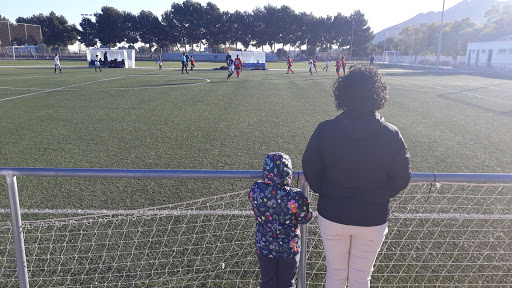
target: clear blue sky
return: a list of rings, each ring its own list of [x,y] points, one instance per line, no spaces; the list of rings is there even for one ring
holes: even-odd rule
[[[288,5],[297,12],[310,12],[317,16],[335,15],[339,12],[347,16],[356,10],[361,10],[364,14],[374,32],[378,32],[383,29],[402,22],[420,13],[425,13],[431,11],[442,11],[443,0],[359,0],[345,1],[323,0],[310,1],[302,0],[287,1],[277,0],[254,0],[250,1],[228,0],[196,0],[204,5],[208,2],[213,2],[223,11],[251,11],[257,6],[262,7],[269,3],[275,6]],[[79,1],[47,0],[28,0],[21,3],[14,1],[2,0],[0,14],[13,22],[20,16],[26,17],[41,13],[48,14],[51,10],[66,17],[69,22],[78,25],[81,19],[80,14],[99,12],[102,6],[110,6],[137,14],[142,10],[149,10],[160,17],[164,11],[169,10],[173,2],[184,2],[182,1],[165,0],[137,1],[127,0],[121,1],[117,0],[109,1],[95,0]],[[446,0],[445,9],[450,8],[463,0]]]

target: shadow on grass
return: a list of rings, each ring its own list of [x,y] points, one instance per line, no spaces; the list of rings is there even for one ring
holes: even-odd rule
[[[477,109],[494,114],[499,116],[512,117],[512,110],[506,111],[501,111],[494,109],[493,109],[472,103],[471,102],[456,98],[450,96],[458,93],[465,92],[466,92],[479,89],[481,88],[472,88],[474,89],[469,89],[462,91],[455,92],[451,92],[435,95],[438,97],[442,99],[458,103],[464,105],[468,107]]]
[[[473,76],[494,79],[508,80],[512,80],[512,74],[499,73],[485,72],[467,71],[455,70],[446,70],[436,71],[432,69],[412,69],[409,67],[393,67],[379,67],[379,69],[402,69],[410,70],[410,72],[406,72],[402,71],[398,72],[388,71],[382,73],[390,76],[401,76],[405,77],[418,76],[452,76],[456,75],[465,76]]]

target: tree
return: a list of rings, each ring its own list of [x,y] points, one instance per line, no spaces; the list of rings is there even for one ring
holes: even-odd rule
[[[350,42],[352,23],[350,19],[346,16],[339,13],[333,17],[328,29],[329,37],[331,40],[331,44],[335,45],[340,48],[347,46],[351,43]]]
[[[193,45],[201,42],[202,38],[202,30],[204,26],[202,21],[203,15],[203,6],[198,2],[194,2],[190,0],[187,0],[182,3],[173,3],[170,10],[166,11],[162,17],[166,17],[174,23],[175,30],[180,39],[180,44],[184,45],[187,51],[187,44]]]
[[[40,25],[44,44],[50,49],[53,48],[59,48],[57,49],[65,48],[76,43],[78,36],[76,32],[77,30],[76,25],[70,25],[65,17],[61,15],[57,15],[52,10],[48,15],[38,14],[27,18],[19,17],[16,20],[17,23],[23,23],[27,24]]]
[[[371,43],[374,37],[374,33],[370,30],[372,29],[368,26],[368,21],[365,19],[364,14],[360,10],[356,10],[348,17],[353,24],[353,39],[351,39],[352,46],[351,48],[351,57],[357,57],[368,56],[370,48]]]
[[[152,11],[143,10],[137,15],[137,19],[139,35],[140,41],[148,45],[150,50],[153,50],[159,37],[159,33],[163,33],[162,25],[158,17],[151,12]]]
[[[77,29],[78,41],[83,44],[87,47],[94,47],[97,45],[98,41],[96,33],[97,27],[96,23],[90,19],[84,17],[79,24],[79,25],[81,29]]]
[[[10,22],[9,19],[5,17],[0,14],[0,21],[6,21]]]
[[[294,37],[294,32],[296,29],[297,22],[296,19],[296,13],[290,6],[284,5],[279,8],[279,13],[280,17],[279,22],[281,32],[280,33],[278,41],[283,44],[283,50],[285,45],[295,45],[296,43]],[[283,55],[283,57],[285,56],[287,55]]]
[[[108,46],[109,48],[116,47],[118,43],[120,43],[126,40],[126,32],[123,26],[123,13],[115,8],[107,6],[103,6],[101,9],[101,13],[96,14],[96,21],[97,27],[96,34],[99,41],[104,45]]]
[[[216,46],[224,43],[223,32],[223,24],[222,26],[223,19],[223,15],[220,9],[212,2],[208,2],[204,10],[204,19],[203,24],[204,26],[201,32],[202,33],[202,37],[210,47]]]
[[[482,33],[482,40],[495,40],[501,37],[507,36],[512,33],[511,26],[512,28],[512,3],[509,3],[502,6],[496,5],[491,8],[485,13],[485,17],[487,18],[487,22]]]
[[[456,61],[457,57],[465,54],[466,48],[472,34],[471,32],[477,25],[474,21],[469,18],[465,18],[461,20],[449,23],[445,26],[443,31],[442,48],[442,54],[445,55],[450,56]]]
[[[122,21],[125,33],[126,43],[133,45],[139,42],[139,36],[140,30],[137,16],[130,12],[123,12],[123,19]]]

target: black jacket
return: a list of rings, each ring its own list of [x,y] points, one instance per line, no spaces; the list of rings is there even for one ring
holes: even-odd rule
[[[409,184],[411,176],[409,156],[407,148],[399,131],[395,126],[385,122],[379,113],[360,114],[347,111],[334,118],[323,122],[319,124],[311,137],[303,156],[302,163],[305,177],[313,191],[319,194],[318,207],[318,213],[323,217],[331,221],[342,224],[360,226],[378,226],[386,223],[389,217],[389,199],[394,197]]]

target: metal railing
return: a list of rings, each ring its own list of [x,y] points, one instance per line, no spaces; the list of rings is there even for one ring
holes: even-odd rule
[[[21,216],[16,177],[20,176],[45,177],[68,177],[91,178],[156,178],[179,179],[262,179],[262,170],[256,170],[160,170],[138,169],[86,169],[80,168],[76,169],[70,168],[18,168],[0,167],[0,175],[5,176],[9,198],[11,219],[16,257],[16,263],[20,288],[29,287],[29,283]],[[491,183],[512,184],[512,174],[478,174],[446,173],[413,173],[411,183]],[[298,288],[306,288],[306,275],[307,225],[300,225],[301,233],[301,253],[298,271]],[[308,196],[309,186],[305,180],[304,175],[301,171],[294,171],[292,176],[300,181],[301,190]]]

